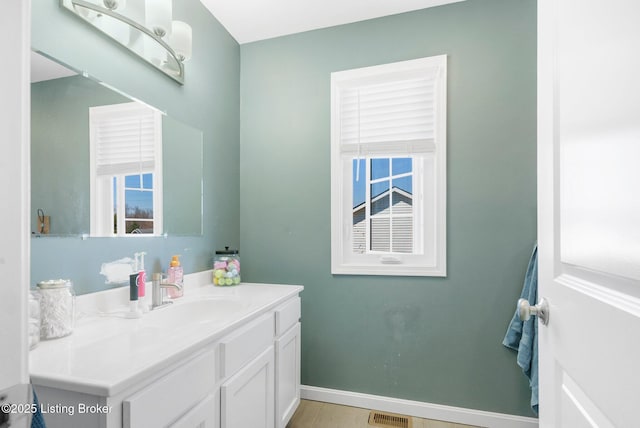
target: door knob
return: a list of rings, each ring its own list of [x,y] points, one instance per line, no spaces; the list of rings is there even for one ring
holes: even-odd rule
[[[533,306],[529,304],[528,300],[522,298],[518,300],[517,308],[520,320],[525,321],[529,320],[531,316],[536,315],[539,319],[543,325],[547,325],[549,317],[549,307],[546,299],[542,298],[539,303]]]

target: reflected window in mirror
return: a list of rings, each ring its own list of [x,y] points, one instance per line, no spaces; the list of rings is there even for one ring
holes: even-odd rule
[[[162,113],[136,102],[93,107],[89,108],[91,186],[90,193],[91,214],[90,225],[92,236],[126,236],[143,234],[158,235],[162,233],[163,214],[162,209]]]
[[[49,57],[34,52],[32,56],[31,119],[31,183],[32,229],[34,237],[57,236],[114,236],[112,229],[100,235],[91,233],[90,192],[91,185],[89,111],[91,107],[130,103],[135,100],[106,83],[97,81],[86,73],[77,73]],[[156,169],[154,188],[162,193],[153,197],[159,207],[153,206],[153,220],[157,236],[201,236],[203,228],[202,196],[203,188],[203,133],[161,112],[162,150],[156,157],[156,164],[161,166],[161,171]],[[39,223],[38,212],[50,220],[49,234],[45,235]],[[104,223],[113,227],[115,212],[110,211]],[[139,175],[141,171],[120,174],[121,177]],[[152,106],[143,104],[153,111],[160,111]],[[116,193],[112,189],[108,193],[109,197]],[[139,229],[150,229],[145,225]]]
[[[114,217],[113,228],[113,234],[117,236],[132,234],[158,234],[160,229],[155,225],[159,222],[154,219],[154,193],[153,181],[154,173],[139,174],[113,177],[113,213]]]

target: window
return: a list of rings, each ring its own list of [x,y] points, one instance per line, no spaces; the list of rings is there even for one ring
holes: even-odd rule
[[[379,158],[375,157],[368,160],[358,159],[353,159],[353,242],[353,253],[366,255],[367,251],[388,253],[392,252],[413,254],[414,242],[420,242],[414,235],[414,231],[420,228],[414,228],[413,213],[413,159],[409,157],[392,157]]]
[[[331,74],[332,98],[331,144],[332,205],[332,274],[345,274],[432,276],[446,276],[446,55],[338,72]]]
[[[90,107],[91,205],[91,236],[122,236],[142,234],[151,234],[158,235],[162,233],[162,130],[161,113],[137,102],[94,107]]]
[[[113,177],[113,196],[114,234],[117,235],[119,230],[124,231],[124,234],[153,234],[155,229],[153,202],[154,192],[153,179],[154,173],[150,172],[132,175],[118,176]]]

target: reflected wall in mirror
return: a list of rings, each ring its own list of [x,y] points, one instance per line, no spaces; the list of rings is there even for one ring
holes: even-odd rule
[[[58,236],[120,236],[136,234],[202,235],[202,132],[186,125],[68,68],[40,77],[43,62],[54,68],[61,65],[34,53],[32,62],[31,115],[32,232],[43,237],[43,218],[47,218],[48,234]]]

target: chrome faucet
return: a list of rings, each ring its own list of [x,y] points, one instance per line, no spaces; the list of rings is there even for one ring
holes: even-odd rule
[[[178,284],[174,283],[162,283],[162,273],[154,273],[152,276],[152,309],[154,309],[173,303],[172,301],[165,301],[166,288],[173,288],[179,291],[182,290],[182,286]]]

